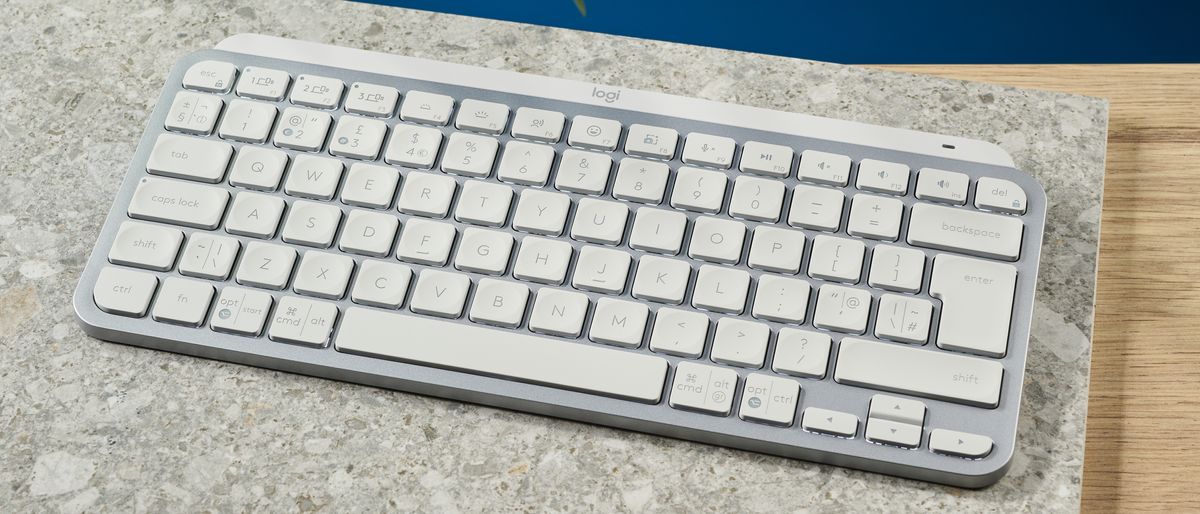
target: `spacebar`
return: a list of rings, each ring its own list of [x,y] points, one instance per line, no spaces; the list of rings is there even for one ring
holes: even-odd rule
[[[391,359],[534,383],[657,404],[661,397],[668,364],[664,358],[532,335],[511,330],[488,328],[402,314],[351,307],[345,313],[334,343],[338,351]]]

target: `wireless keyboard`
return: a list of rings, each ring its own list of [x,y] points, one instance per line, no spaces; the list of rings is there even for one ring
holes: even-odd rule
[[[256,36],[239,36],[217,48],[182,57],[170,74],[77,289],[74,308],[86,331],[100,339],[566,418],[765,453],[968,487],[985,487],[1004,475],[1013,453],[1046,202],[1042,187],[991,144],[657,94]]]

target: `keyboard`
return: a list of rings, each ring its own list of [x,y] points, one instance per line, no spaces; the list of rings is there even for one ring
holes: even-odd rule
[[[1000,480],[1013,455],[1047,197],[1038,182],[1000,158],[955,152],[992,146],[974,141],[528,75],[267,38],[240,50],[208,49],[180,58],[170,73],[74,295],[76,314],[89,335],[116,342],[569,419],[974,489]],[[250,51],[266,41],[287,51]]]

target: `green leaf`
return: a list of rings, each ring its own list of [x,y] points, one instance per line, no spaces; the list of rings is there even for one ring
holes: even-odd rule
[[[584,0],[574,0],[574,2],[581,15],[585,17],[587,16],[587,12],[586,7]]]

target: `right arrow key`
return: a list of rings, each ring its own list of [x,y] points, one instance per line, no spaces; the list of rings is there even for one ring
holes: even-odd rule
[[[933,429],[930,434],[929,445],[931,450],[937,453],[968,458],[983,458],[992,452],[993,440],[986,436],[943,429]]]

